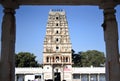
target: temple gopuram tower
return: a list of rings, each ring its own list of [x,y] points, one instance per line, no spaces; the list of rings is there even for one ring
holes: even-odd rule
[[[43,59],[44,78],[45,80],[49,80],[52,79],[54,81],[72,81],[72,56],[71,47],[72,49],[71,45],[70,38],[68,30],[68,23],[66,17],[65,11],[60,9],[56,9],[58,10],[50,10],[49,14],[48,19],[46,30],[46,35],[44,41]]]

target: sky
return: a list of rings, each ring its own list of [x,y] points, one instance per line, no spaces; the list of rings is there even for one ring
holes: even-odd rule
[[[37,56],[36,60],[40,63],[42,63],[43,57],[43,46],[45,35],[47,22],[48,18],[48,14],[51,8],[52,9],[64,9],[66,13],[68,24],[70,38],[72,45],[72,49],[74,49],[76,53],[82,51],[93,50],[97,50],[105,53],[105,46],[103,29],[101,26],[101,25],[103,22],[103,10],[96,6],[20,6],[19,9],[16,9],[16,15],[15,13],[16,19],[16,40],[15,51],[16,53],[23,52],[29,52],[35,54],[35,56]],[[116,9],[117,11],[116,16],[118,23],[119,39],[120,37],[120,6],[117,6]],[[0,28],[2,23],[3,12],[3,9],[1,5],[0,4]],[[119,41],[119,47],[120,45],[120,39]],[[0,37],[1,39],[1,34],[0,32]],[[1,27],[0,31],[1,32]],[[0,43],[1,45],[1,40]],[[120,51],[120,48],[119,49]]]

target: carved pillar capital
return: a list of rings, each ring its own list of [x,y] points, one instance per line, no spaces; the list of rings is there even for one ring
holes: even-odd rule
[[[117,6],[117,2],[116,2],[112,0],[104,1],[106,0],[101,0],[101,2],[99,6],[100,9],[106,9],[115,8],[113,7]]]
[[[103,10],[104,16],[105,21],[114,20],[116,20],[115,14],[116,12],[117,11],[113,8],[109,9],[105,9],[104,12]]]
[[[105,41],[107,41],[107,39],[110,40],[118,40],[118,33],[117,29],[115,30],[115,26],[116,28],[118,28],[117,27],[116,14],[115,16],[116,11],[113,6],[111,8],[110,5],[110,4],[105,6],[107,6],[107,9],[106,7],[103,11],[104,17],[104,21],[102,25],[102,26],[105,32],[106,31],[108,30],[109,27],[109,29],[112,28],[113,25],[114,27],[115,25],[114,29],[112,29],[112,32],[115,32],[110,34],[110,32],[109,35],[111,36],[106,36],[106,33],[105,36]],[[116,36],[113,36],[117,38],[113,38],[112,39],[111,34]],[[111,25],[110,25],[111,23],[115,23]],[[108,26],[109,24],[110,26]],[[107,31],[109,32],[109,31],[111,30]],[[108,7],[108,6],[109,6],[109,7]]]
[[[19,5],[17,1],[15,0],[1,0],[0,2],[4,8],[15,9],[19,8]]]
[[[5,14],[10,13],[14,15],[15,13],[15,9],[7,8],[6,7],[3,11]]]
[[[116,3],[114,2],[106,2],[102,3],[100,7],[105,10],[103,10],[104,15],[104,19],[107,20],[111,20],[115,19],[115,15],[114,15],[116,11],[114,8],[116,5]]]

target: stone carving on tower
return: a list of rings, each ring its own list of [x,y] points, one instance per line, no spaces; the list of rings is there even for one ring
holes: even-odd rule
[[[46,35],[44,41],[43,59],[43,61],[44,67],[43,65],[44,71],[44,79],[51,79],[55,81],[60,81],[64,80],[68,81],[72,81],[72,74],[71,76],[72,68],[72,60],[71,53],[72,55],[71,48],[72,48],[71,45],[68,29],[68,23],[66,17],[65,11],[60,9],[56,9],[58,10],[50,10],[49,14],[48,19],[46,30]]]

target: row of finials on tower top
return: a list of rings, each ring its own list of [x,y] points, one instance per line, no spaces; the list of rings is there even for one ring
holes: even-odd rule
[[[61,9],[50,9],[50,11],[55,12],[63,12],[65,10]]]

